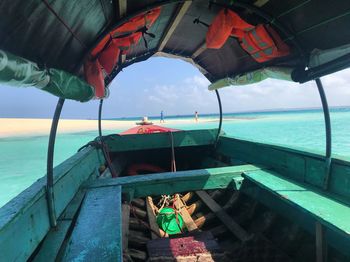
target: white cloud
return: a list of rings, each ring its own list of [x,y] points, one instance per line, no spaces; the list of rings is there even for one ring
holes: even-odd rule
[[[146,63],[136,64],[126,69],[122,74],[118,75],[111,87],[111,96],[104,101],[103,117],[144,116],[159,115],[160,110],[164,110],[167,115],[192,114],[195,110],[202,114],[218,112],[218,107],[215,93],[206,89],[210,82],[190,65],[182,61],[158,59],[150,60]],[[224,112],[247,111],[266,109],[315,107],[322,106],[315,83],[311,82],[301,85],[297,83],[275,80],[266,80],[257,84],[244,86],[223,88],[220,91]],[[0,111],[3,117],[51,117],[57,101],[56,97],[36,89],[4,88],[0,87],[2,92],[0,100]],[[350,68],[322,78],[330,106],[350,106]],[[90,118],[97,118],[98,100],[87,103],[79,103],[72,101],[67,101],[63,109],[63,117]]]
[[[321,103],[316,85],[314,82],[303,84],[269,79],[257,84],[243,86],[227,87],[220,90],[223,106],[225,112],[258,110],[292,108],[320,107]],[[209,82],[204,76],[198,75],[193,76],[173,85],[158,85],[153,87],[150,91],[152,95],[148,96],[149,103],[153,103],[152,108],[155,114],[160,110],[166,110],[168,114],[187,114],[197,110],[203,113],[217,112],[217,103],[215,93],[207,90]],[[350,87],[348,83],[350,79],[350,70],[347,70],[325,77],[323,83],[331,106],[339,106],[350,105]]]

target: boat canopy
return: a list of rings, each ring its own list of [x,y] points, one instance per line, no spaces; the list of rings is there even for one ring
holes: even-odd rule
[[[350,65],[350,1],[306,0],[283,1],[277,0],[220,0],[212,1],[204,0],[182,1],[158,0],[137,1],[129,0],[94,0],[90,1],[70,0],[41,1],[37,0],[2,0],[0,6],[0,83],[23,85],[23,80],[14,81],[8,77],[11,70],[17,75],[16,71],[24,70],[20,63],[8,63],[7,59],[12,58],[27,64],[26,82],[31,77],[30,72],[36,75],[35,81],[29,80],[31,84],[61,97],[82,101],[86,101],[94,97],[103,98],[109,93],[105,89],[122,69],[136,62],[143,61],[153,56],[159,56],[180,58],[196,66],[212,84],[209,89],[215,89],[226,85],[253,83],[272,76],[280,79],[291,80],[302,83],[346,68]],[[61,81],[64,91],[56,85],[55,74],[74,80],[73,84],[69,81]]]

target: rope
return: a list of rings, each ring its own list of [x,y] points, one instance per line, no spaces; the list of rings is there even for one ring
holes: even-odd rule
[[[170,133],[171,147],[172,153],[171,166],[171,170],[172,172],[176,172],[176,162],[175,158],[174,143],[173,134],[170,130],[169,135]]]

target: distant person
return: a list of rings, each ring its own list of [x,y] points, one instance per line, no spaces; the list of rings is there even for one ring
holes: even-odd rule
[[[165,123],[164,118],[164,116],[163,109],[160,114],[160,123]]]
[[[198,113],[199,112],[195,111],[195,121],[198,122]]]

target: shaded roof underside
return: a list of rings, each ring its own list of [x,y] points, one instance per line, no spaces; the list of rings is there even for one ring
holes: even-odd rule
[[[287,66],[303,68],[311,51],[315,49],[329,49],[350,43],[350,1],[338,0],[331,1],[325,0],[268,0],[216,1],[217,4],[209,5],[209,1],[200,0],[191,2],[150,0],[145,1],[123,0],[92,0],[88,1],[74,0],[1,0],[0,5],[0,48],[44,65],[80,74],[82,64],[87,55],[103,36],[127,18],[135,15],[148,8],[163,5],[161,14],[150,30],[156,37],[148,39],[148,48],[146,48],[143,41],[132,47],[126,58],[122,67],[141,61],[155,54],[163,56],[181,57],[197,66],[200,70],[211,82],[228,76],[232,76],[270,65],[279,66]],[[272,24],[286,42],[292,49],[292,55],[264,63],[258,63],[242,49],[236,39],[230,38],[222,48],[218,50],[203,48],[207,27],[192,22],[197,18],[209,25],[221,8],[218,4],[227,5],[231,2],[235,3],[230,7],[250,24],[267,23],[267,19],[274,19]],[[106,78],[107,83],[111,81],[120,70],[119,68]]]

